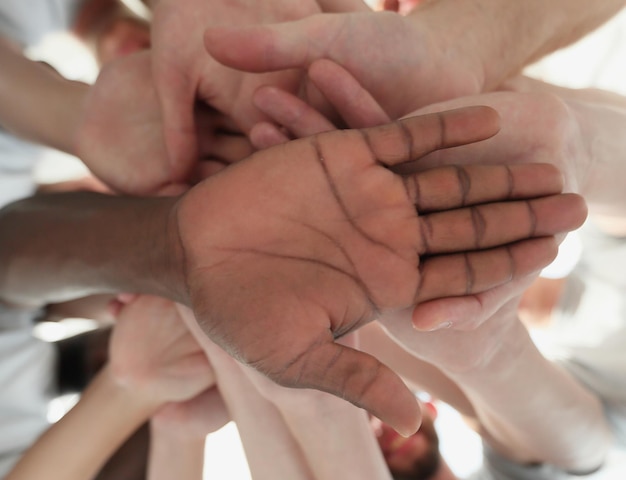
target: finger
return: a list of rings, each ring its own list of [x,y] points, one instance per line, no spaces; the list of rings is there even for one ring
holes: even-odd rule
[[[298,138],[310,136],[322,132],[334,130],[335,126],[320,113],[302,100],[291,94],[279,88],[268,86],[264,86],[259,88],[255,93],[253,99],[254,105],[274,122],[287,128],[290,133]]]
[[[445,211],[419,217],[423,251],[418,254],[439,254],[484,249],[515,242],[527,238],[549,236],[573,230],[581,226],[586,217],[586,208],[583,198],[575,194],[563,194],[522,201],[492,203],[454,210]]]
[[[252,127],[249,134],[250,141],[255,148],[260,150],[288,142],[290,140],[288,136],[283,133],[277,126],[268,122],[259,122]]]
[[[392,166],[400,163],[418,159],[427,154],[436,150],[477,142],[491,137],[499,131],[499,117],[496,111],[488,107],[476,106],[403,119],[387,125],[360,130],[374,158],[385,165]]]
[[[474,295],[437,299],[421,303],[414,307],[412,315],[412,321],[414,328],[423,331],[430,331],[448,328],[463,331],[468,331],[476,328],[493,315],[506,303],[516,296],[520,294],[535,280],[536,276],[532,274],[522,278]]]
[[[363,128],[381,125],[392,121],[378,103],[358,82],[347,70],[331,60],[321,59],[313,62],[309,68],[308,75],[313,83],[326,98],[350,128]]]
[[[278,382],[286,386],[300,386],[318,389],[333,394],[367,410],[372,414],[390,425],[403,435],[408,436],[415,432],[419,426],[421,419],[420,411],[415,397],[400,378],[395,373],[372,356],[334,342],[321,343],[291,365],[287,375],[291,372],[296,372],[290,379],[284,374]]]
[[[318,14],[296,21],[270,25],[260,25],[241,27],[213,27],[206,30],[204,37],[205,48],[214,59],[227,66],[240,70],[257,73],[295,68],[307,68],[314,60],[325,57],[333,43],[333,36],[328,34],[338,29],[341,23],[341,15],[327,14]]]
[[[556,256],[558,250],[556,240],[552,237],[542,237],[527,240],[497,248],[479,251],[428,257],[421,264],[421,281],[415,299],[415,304],[438,298],[463,296],[477,294],[537,271],[549,264]]]
[[[496,201],[531,198],[561,193],[563,186],[563,180],[560,171],[551,164],[534,164],[532,165],[473,165],[465,166],[457,165],[430,169],[404,177],[405,185],[410,198],[420,213],[461,207]]]

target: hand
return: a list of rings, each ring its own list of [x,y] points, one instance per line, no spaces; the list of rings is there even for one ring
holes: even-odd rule
[[[245,137],[231,133],[233,127],[219,115],[206,109],[197,109],[196,114],[196,123],[201,131],[199,153],[202,158],[209,161],[198,162],[198,157],[190,158],[187,162],[174,164],[169,161],[163,139],[163,126],[160,108],[151,76],[150,53],[145,51],[106,65],[88,95],[76,139],[77,153],[97,176],[113,188],[121,192],[133,194],[152,194],[177,183],[189,183],[197,170],[213,172],[222,166],[245,157],[253,152]]]
[[[419,114],[443,111],[447,109],[480,104],[488,105],[497,110],[502,118],[502,127],[499,133],[486,141],[465,145],[461,148],[439,150],[415,162],[402,165],[397,171],[412,172],[439,166],[472,163],[501,164],[553,163],[564,175],[567,190],[585,192],[586,198],[594,200],[608,196],[606,190],[589,188],[591,178],[589,149],[577,119],[571,108],[553,94],[540,93],[526,94],[507,92],[499,92],[456,99],[428,106],[415,112]],[[431,330],[445,326],[453,329],[472,330],[492,316],[507,302],[523,291],[536,272],[529,278],[522,278],[507,285],[471,296],[435,300],[417,305],[413,313],[414,327],[423,330]],[[288,133],[298,138],[336,129],[332,123],[309,105],[289,93],[273,87],[263,87],[255,93],[255,102],[276,124],[260,123],[251,130],[251,140],[260,148],[288,141]],[[389,120],[376,101],[345,69],[328,60],[318,60],[311,65],[308,73],[312,82],[331,103],[333,107],[350,127],[358,127],[376,125]],[[608,182],[596,182],[598,186]]]
[[[139,296],[123,307],[116,322],[110,342],[110,369],[114,377],[119,383],[130,387],[143,397],[157,404],[189,400],[215,383],[212,369],[202,349],[188,330],[173,302],[156,297],[146,296]]]
[[[224,67],[207,55],[203,45],[203,33],[209,25],[248,25],[297,19],[321,11],[314,0],[260,2],[252,0],[242,0],[223,2],[204,0],[159,0],[154,2],[152,27],[153,71],[159,99],[163,110],[165,142],[175,169],[181,168],[198,155],[198,136],[193,114],[195,101],[203,101],[234,119],[239,127],[245,131],[258,120],[263,118],[250,102],[251,93],[259,86],[265,83],[275,83],[286,88],[291,88],[298,84],[300,77],[299,72],[249,76]]]
[[[478,141],[497,133],[497,118],[490,109],[476,108],[408,119],[391,125],[360,131],[335,131],[265,150],[192,188],[177,206],[178,232],[185,262],[186,281],[191,304],[198,321],[209,337],[236,357],[283,385],[316,388],[341,396],[408,434],[417,427],[418,411],[414,397],[394,373],[369,356],[338,344],[334,340],[387,312],[410,308],[416,303],[445,296],[472,295],[535,271],[551,261],[555,252],[553,233],[577,227],[582,222],[579,196],[536,197],[558,193],[562,186],[559,172],[546,166],[445,168],[426,171],[403,178],[389,170],[396,164],[420,157],[436,149]],[[518,198],[533,200],[496,202]],[[518,242],[529,237],[547,237]]]
[[[317,59],[329,59],[345,67],[368,92],[376,99],[391,118],[397,118],[429,103],[481,92],[481,81],[467,55],[456,57],[453,51],[439,35],[442,29],[416,23],[398,14],[389,12],[360,12],[356,13],[313,15],[301,20],[281,24],[244,27],[219,26],[206,31],[205,42],[208,52],[217,60],[227,66],[249,72],[264,72],[295,68],[307,69]],[[319,110],[321,105],[313,104]],[[286,89],[294,93],[295,89]]]

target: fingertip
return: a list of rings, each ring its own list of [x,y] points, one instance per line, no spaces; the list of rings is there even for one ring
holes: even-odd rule
[[[492,107],[485,105],[477,105],[466,107],[456,110],[461,114],[461,121],[468,121],[475,125],[477,136],[481,140],[491,138],[499,132],[501,128],[501,118],[498,112]],[[463,119],[464,114],[468,116],[467,120]]]
[[[270,147],[288,142],[289,138],[274,124],[267,122],[260,122],[255,124],[250,131],[249,136],[250,141],[254,147],[259,150],[265,149]]]

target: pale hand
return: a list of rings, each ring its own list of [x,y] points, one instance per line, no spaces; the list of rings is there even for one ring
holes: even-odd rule
[[[213,371],[203,351],[191,334],[179,314],[175,304],[170,300],[145,295],[140,296],[122,307],[113,331],[110,343],[110,370],[118,383],[129,388],[149,401],[158,405],[168,402],[183,401],[190,399],[215,383]]]
[[[286,88],[291,88],[299,83],[302,74],[295,71],[277,74],[245,76],[218,63],[207,54],[203,45],[203,36],[205,29],[213,25],[250,25],[293,20],[321,11],[315,0],[300,0],[296,2],[284,0],[265,2],[253,0],[232,0],[227,2],[211,0],[159,0],[153,2],[153,19],[151,28],[154,78],[163,112],[165,143],[176,170],[198,156],[198,141],[197,128],[193,114],[196,101],[203,101],[228,116],[233,118],[241,129],[245,130],[264,117],[252,105],[250,99],[255,89],[265,83],[275,83]]]
[[[214,171],[221,166],[246,157],[252,152],[251,146],[244,136],[231,133],[232,127],[219,114],[198,108],[195,113],[195,123],[200,130],[198,156],[189,159],[183,163],[173,163],[168,158],[163,137],[163,125],[159,103],[151,73],[150,51],[144,51],[113,62],[104,67],[88,94],[76,138],[77,153],[94,174],[115,190],[131,194],[155,194],[175,184],[189,183],[200,170],[199,174],[209,169]]]

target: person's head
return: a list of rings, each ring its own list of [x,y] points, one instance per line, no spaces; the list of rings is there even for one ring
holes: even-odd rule
[[[373,423],[378,442],[390,472],[395,480],[428,480],[438,473],[442,464],[442,460],[439,450],[439,439],[434,424],[437,414],[436,408],[431,402],[422,403],[423,420],[420,429],[413,435],[407,438],[400,435],[389,426],[374,418]]]
[[[91,49],[99,65],[103,65],[122,57],[150,47],[150,27],[147,20],[126,6],[122,0],[85,0],[79,11],[72,31]]]

